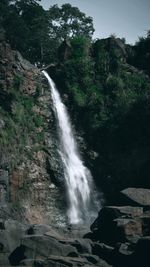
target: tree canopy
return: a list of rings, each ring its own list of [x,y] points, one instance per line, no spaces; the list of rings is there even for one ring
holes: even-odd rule
[[[57,48],[63,40],[68,38],[72,38],[76,36],[85,36],[91,38],[94,31],[92,18],[87,16],[77,8],[72,6],[69,4],[65,4],[60,7],[56,5],[51,6],[48,10],[44,10],[42,6],[39,4],[40,0],[5,0],[7,1],[2,0],[0,4],[1,9],[1,13],[0,22],[4,28],[6,32],[6,36],[13,48],[17,49],[28,59],[33,63],[46,63],[52,61],[56,59]]]
[[[142,70],[144,70],[149,76],[150,74],[150,31],[148,31],[146,37],[140,37],[139,39],[133,47],[129,56],[129,63],[130,63]]]
[[[73,7],[69,4],[64,4],[59,9],[58,5],[55,5],[50,8],[48,12],[49,20],[52,31],[52,35],[55,34],[57,35],[55,36],[61,40],[65,39],[69,37],[73,37],[82,35],[83,36],[92,37],[92,35],[94,31],[93,25],[93,21],[91,17],[88,17],[76,7]]]

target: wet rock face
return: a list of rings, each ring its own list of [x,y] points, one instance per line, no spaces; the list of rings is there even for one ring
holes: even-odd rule
[[[0,215],[6,218],[12,217],[24,222],[37,223],[61,223],[65,223],[66,218],[64,209],[65,207],[65,193],[61,186],[63,178],[60,159],[57,150],[57,142],[56,125],[51,102],[51,94],[46,80],[39,69],[32,65],[27,60],[23,59],[19,52],[13,50],[3,39],[0,43],[0,107],[2,110],[0,117],[0,131],[2,135],[0,150],[0,207],[4,206],[0,211]]]

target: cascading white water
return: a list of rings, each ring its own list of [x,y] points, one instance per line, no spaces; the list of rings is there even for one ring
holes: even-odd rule
[[[78,151],[77,146],[73,133],[71,126],[70,120],[65,106],[62,102],[59,94],[54,83],[46,71],[42,71],[48,80],[51,90],[53,104],[55,115],[58,121],[59,130],[60,146],[59,150],[60,154],[64,167],[64,174],[66,182],[69,202],[70,207],[68,213],[70,223],[74,224],[81,223],[83,219],[88,215],[89,208],[91,201],[91,193],[90,189],[92,184],[91,181],[91,176],[90,172],[84,165],[81,159]]]

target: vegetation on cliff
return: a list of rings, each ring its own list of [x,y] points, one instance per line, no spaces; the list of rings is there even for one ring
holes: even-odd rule
[[[68,102],[66,102],[69,106],[77,126],[84,134],[89,149],[96,151],[98,156],[94,159],[89,159],[89,163],[98,184],[108,192],[118,190],[127,186],[150,186],[148,179],[150,168],[150,162],[149,158],[150,150],[150,129],[149,125],[150,115],[150,83],[149,48],[150,36],[149,31],[146,38],[140,38],[138,42],[133,46],[127,45],[124,41],[112,36],[108,39],[96,40],[92,40],[93,27],[92,18],[88,17],[76,8],[66,4],[61,7],[54,5],[46,12],[37,1],[31,0],[26,1],[22,0],[8,1],[0,2],[1,13],[0,22],[4,30],[7,39],[13,47],[18,50],[33,63],[41,64],[54,63],[56,67],[50,68],[51,74],[62,91],[68,95]],[[30,114],[30,107],[32,97],[22,99],[22,96],[17,94],[17,99],[19,99],[19,103],[15,105],[13,117],[17,124],[35,122],[31,124],[34,127],[37,122]],[[5,143],[9,142],[9,136],[5,135]],[[17,111],[19,115],[22,114],[23,118],[17,118]],[[30,132],[30,125],[27,125],[27,131]],[[28,112],[29,120],[25,119]]]
[[[150,164],[149,160],[150,146],[149,138],[150,130],[149,124],[150,114],[150,80],[148,76],[142,72],[127,64],[126,59],[128,57],[126,45],[119,39],[112,37],[102,40],[98,40],[92,43],[82,37],[77,37],[70,41],[70,47],[66,44],[66,50],[69,50],[68,55],[59,65],[54,76],[57,80],[64,80],[64,90],[70,97],[70,103],[79,128],[84,129],[85,137],[90,148],[96,151],[99,155],[93,162],[93,172],[97,182],[101,186],[108,192],[128,186],[149,186],[149,182],[147,178],[149,174],[149,168]],[[63,83],[61,82],[61,88]]]

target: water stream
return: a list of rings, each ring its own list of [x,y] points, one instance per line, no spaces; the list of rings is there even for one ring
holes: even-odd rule
[[[91,203],[93,203],[94,196],[92,196],[92,177],[90,172],[81,159],[73,132],[71,125],[70,119],[66,108],[62,101],[58,91],[53,81],[46,71],[43,71],[43,73],[46,77],[50,86],[53,104],[53,107],[58,125],[59,133],[59,151],[62,161],[64,168],[64,174],[68,196],[69,204],[68,214],[69,220],[71,224],[76,224],[84,222],[89,216],[91,207]]]

